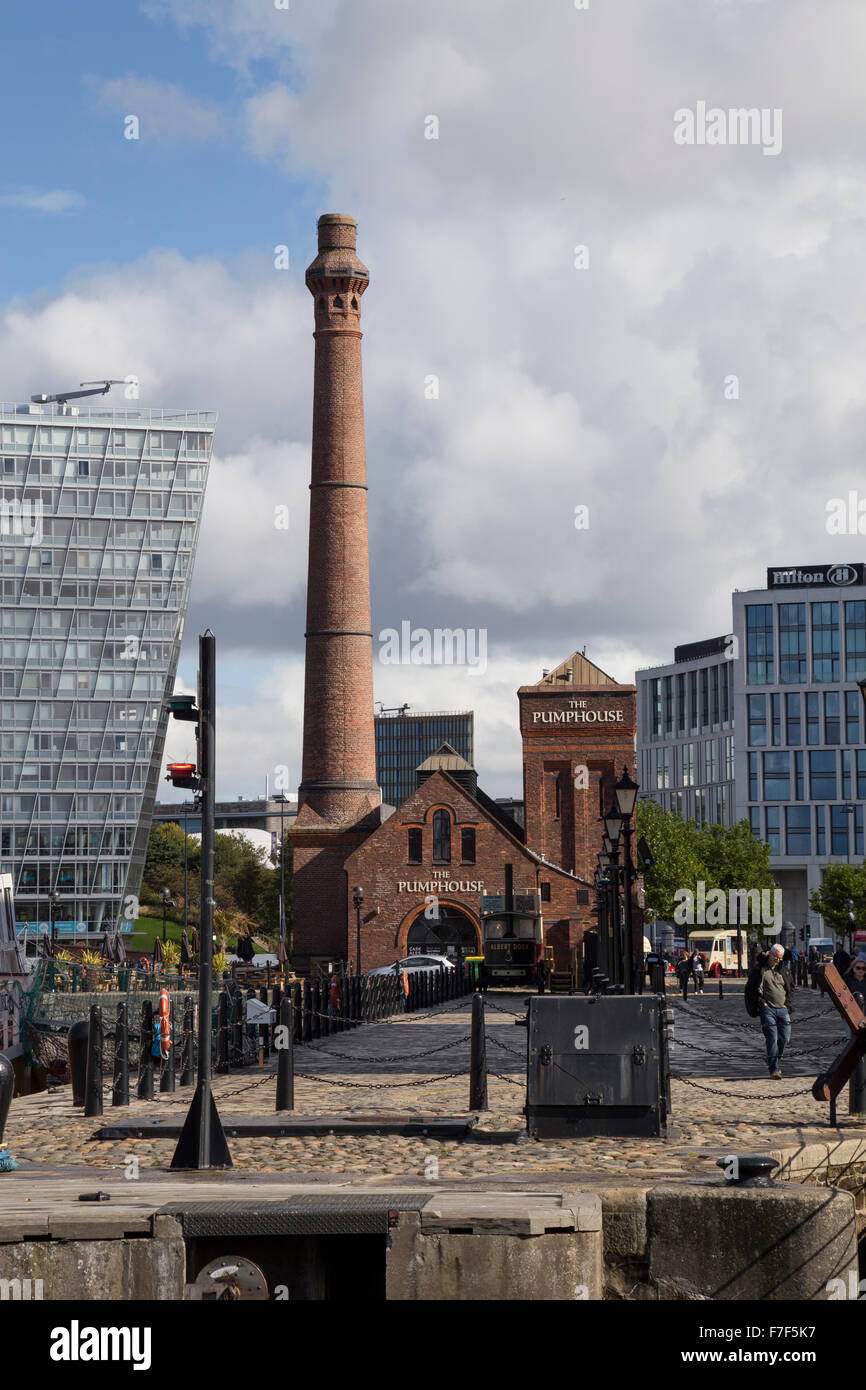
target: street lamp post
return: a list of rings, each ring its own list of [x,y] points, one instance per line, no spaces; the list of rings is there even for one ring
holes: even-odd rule
[[[609,841],[615,894],[614,913],[615,940],[617,951],[617,984],[621,985],[626,992],[631,993],[631,954],[630,937],[623,941],[622,930],[623,915],[620,910],[619,893],[619,882],[623,882],[626,923],[628,919],[628,897],[627,868],[624,860],[621,871],[619,867],[619,857],[620,839],[623,821],[618,810],[614,804],[605,815],[606,841]]]
[[[285,911],[285,893],[284,810],[286,799],[285,793],[276,793],[275,798],[280,804],[280,859],[279,934],[284,946],[286,945],[286,939],[287,927]]]
[[[620,819],[624,837],[623,868],[625,919],[627,951],[626,956],[626,979],[628,992],[634,993],[635,983],[633,969],[634,958],[636,954],[633,941],[632,904],[632,889],[635,876],[631,848],[632,839],[634,832],[632,821],[639,785],[630,778],[627,769],[624,765],[622,775],[614,788],[617,809]]]
[[[170,889],[164,887],[159,890],[159,894],[162,901],[162,940],[164,945],[167,939],[166,930],[166,920],[167,910],[169,906],[173,906]]]
[[[188,817],[186,813],[184,815],[184,933],[188,928]]]
[[[353,902],[356,912],[356,974],[361,975],[361,909],[364,899],[363,889],[359,884],[353,888]]]

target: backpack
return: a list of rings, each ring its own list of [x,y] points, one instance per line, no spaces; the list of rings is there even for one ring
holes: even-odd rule
[[[755,1018],[760,1016],[761,1005],[760,996],[760,983],[761,975],[759,969],[753,969],[747,981],[744,993],[744,1003],[747,1014],[751,1017]]]

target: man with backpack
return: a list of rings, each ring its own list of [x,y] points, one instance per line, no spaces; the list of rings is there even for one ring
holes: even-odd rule
[[[744,997],[746,1010],[751,1017],[760,1017],[766,1044],[767,1062],[771,1079],[782,1079],[781,1060],[791,1035],[791,1011],[794,986],[790,973],[784,962],[784,947],[775,943],[767,952],[758,955],[748,977]]]

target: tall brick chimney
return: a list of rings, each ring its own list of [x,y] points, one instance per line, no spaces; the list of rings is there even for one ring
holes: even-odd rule
[[[302,778],[299,787],[299,811],[306,806],[327,824],[351,827],[380,804],[381,795],[376,781],[365,449],[361,353],[360,306],[370,275],[356,254],[356,223],[352,217],[329,213],[318,219],[318,254],[306,271],[306,282],[315,303],[315,351]]]

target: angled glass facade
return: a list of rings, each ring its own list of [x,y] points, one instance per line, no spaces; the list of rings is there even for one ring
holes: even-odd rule
[[[47,929],[52,893],[57,933],[98,933],[124,923],[124,901],[139,890],[167,728],[166,697],[173,691],[216,418],[207,412],[0,405],[0,870],[13,873],[18,926]]]
[[[375,715],[375,729],[377,778],[385,805],[398,806],[417,789],[416,769],[446,741],[468,762],[474,766],[474,716],[473,711],[408,714],[400,713]]]

